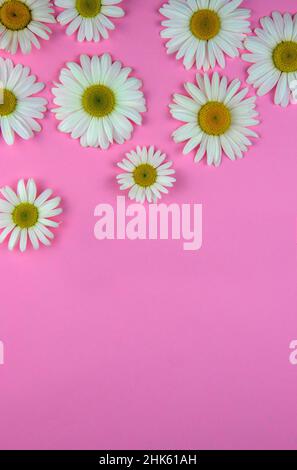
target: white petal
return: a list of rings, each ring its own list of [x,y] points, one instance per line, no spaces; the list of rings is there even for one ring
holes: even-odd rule
[[[13,250],[19,239],[20,234],[21,230],[19,227],[15,227],[12,232],[10,236],[9,242],[8,245],[9,250]]]
[[[28,234],[27,229],[22,229],[20,235],[20,251],[23,252],[26,250],[27,244],[27,240]]]
[[[28,200],[27,192],[26,189],[25,184],[23,179],[22,179],[18,181],[17,190],[18,195],[21,202],[27,202]]]

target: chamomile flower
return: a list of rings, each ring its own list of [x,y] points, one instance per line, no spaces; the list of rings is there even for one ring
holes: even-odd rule
[[[115,5],[120,4],[122,0],[55,0],[55,5],[64,9],[64,11],[58,15],[57,20],[62,25],[67,25],[66,34],[71,35],[76,32],[78,41],[85,41],[83,40],[99,42],[100,38],[107,39],[109,35],[108,31],[115,28],[114,24],[109,18],[118,18],[124,16],[124,9]]]
[[[119,61],[112,62],[110,54],[104,54],[100,57],[96,55],[91,58],[86,55],[81,55],[79,64],[72,62],[67,62],[67,68],[62,69],[60,75],[60,82],[51,90],[55,96],[54,103],[58,106],[53,111],[61,122],[58,127],[61,132],[68,133],[75,139],[80,139],[80,144],[85,147],[99,147],[106,150],[114,141],[121,144],[130,139],[133,129],[131,121],[136,124],[140,125],[142,121],[141,113],[146,111],[144,95],[140,89],[143,82],[133,77],[129,77],[131,69],[123,66]]]
[[[17,192],[8,186],[1,188],[0,192],[5,199],[0,199],[0,227],[2,230],[0,237],[0,244],[9,236],[8,248],[12,250],[19,241],[20,251],[25,251],[29,239],[34,249],[38,249],[40,243],[47,246],[51,244],[51,240],[55,237],[49,227],[53,228],[58,227],[59,223],[51,219],[61,213],[62,209],[58,207],[60,203],[60,197],[51,198],[52,190],[48,189],[44,191],[38,196],[36,185],[33,179],[29,179],[26,185],[23,179],[18,181]]]
[[[182,153],[187,154],[198,147],[195,159],[198,163],[206,153],[208,166],[214,163],[215,167],[220,165],[223,151],[231,160],[242,157],[252,143],[250,138],[259,136],[247,126],[253,126],[259,123],[257,118],[258,114],[255,108],[256,97],[245,98],[249,88],[240,89],[241,83],[239,79],[235,79],[228,85],[226,77],[221,78],[215,71],[211,81],[207,74],[196,76],[197,86],[188,82],[184,86],[190,97],[178,94],[174,94],[174,103],[170,105],[171,114],[176,119],[185,123],[172,134],[175,142],[187,141]]]
[[[179,59],[183,58],[183,63],[186,69],[190,69],[195,63],[198,70],[202,68],[206,71],[215,67],[217,62],[221,68],[225,67],[225,54],[232,58],[239,56],[238,49],[242,48],[242,43],[247,33],[251,32],[249,20],[250,14],[250,10],[239,8],[243,0],[169,0],[160,10],[161,14],[167,18],[162,24],[166,28],[160,32],[162,37],[169,40],[166,45],[168,54],[176,53],[176,58]]]
[[[39,49],[40,47],[39,38],[48,40],[51,29],[45,24],[50,23],[55,23],[54,11],[51,1],[47,0],[0,0],[0,49],[3,49],[13,54],[17,52],[19,46],[22,53],[26,54],[31,52],[32,44]]]
[[[171,168],[172,162],[166,161],[166,155],[159,150],[155,150],[153,146],[141,148],[137,146],[136,151],[132,151],[126,154],[126,158],[117,164],[126,173],[118,174],[117,179],[121,190],[125,190],[129,189],[128,197],[142,203],[146,200],[149,202],[155,202],[160,199],[162,193],[168,193],[167,187],[172,187],[176,179],[171,175],[175,175],[175,170]]]
[[[19,135],[21,138],[26,139],[32,138],[35,132],[39,132],[41,128],[40,124],[35,119],[42,119],[46,110],[47,99],[33,96],[44,88],[44,84],[36,81],[36,77],[30,74],[30,69],[19,64],[14,66],[11,60],[0,58],[0,124],[2,136],[8,145],[14,144],[15,134]]]
[[[285,107],[290,103],[290,84],[294,82],[297,78],[297,14],[293,17],[288,13],[282,15],[278,12],[273,12],[271,17],[265,17],[260,20],[262,28],[255,29],[256,36],[247,38],[245,42],[245,47],[251,54],[243,54],[243,59],[254,64],[247,69],[249,76],[247,82],[253,85],[257,90],[258,95],[261,96],[266,94],[275,88],[274,100],[275,104]]]

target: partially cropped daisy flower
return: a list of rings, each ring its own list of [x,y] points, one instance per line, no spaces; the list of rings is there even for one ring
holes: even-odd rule
[[[255,29],[256,36],[247,38],[245,42],[246,49],[252,54],[243,54],[243,59],[254,64],[248,68],[249,75],[248,82],[258,89],[257,93],[261,96],[266,94],[276,87],[275,91],[274,100],[275,104],[285,107],[289,104],[290,98],[290,84],[297,79],[297,13],[293,18],[291,14],[287,13],[282,15],[278,12],[273,12],[272,17],[265,17],[260,20],[262,28]]]
[[[47,99],[33,96],[44,88],[44,84],[36,81],[36,77],[30,74],[30,69],[19,64],[14,66],[11,60],[0,58],[0,125],[2,135],[6,143],[10,145],[14,143],[15,133],[24,139],[28,139],[41,130],[41,126],[35,119],[42,119],[46,110]]]
[[[13,54],[17,53],[18,45],[24,54],[30,53],[32,44],[39,49],[40,45],[38,38],[49,39],[49,35],[52,30],[45,24],[50,23],[55,23],[54,11],[50,0],[0,0],[0,49],[3,49]]]
[[[35,249],[39,249],[39,244],[50,245],[54,235],[48,227],[58,227],[58,222],[50,219],[62,213],[62,209],[58,207],[60,203],[60,197],[51,198],[52,190],[48,189],[44,191],[37,197],[37,190],[36,185],[33,179],[29,179],[26,185],[22,178],[18,183],[16,192],[8,186],[1,188],[0,192],[5,199],[0,199],[0,227],[2,230],[0,237],[0,244],[9,236],[8,248],[12,250],[19,241],[20,251],[25,251],[27,247],[28,238]]]
[[[167,19],[161,23],[166,28],[160,32],[162,37],[169,40],[166,45],[168,54],[176,53],[176,58],[179,59],[183,58],[183,63],[186,69],[190,69],[195,63],[197,69],[203,68],[206,71],[215,67],[216,63],[223,68],[225,67],[225,54],[232,58],[239,56],[238,49],[242,48],[242,43],[247,33],[251,32],[249,20],[250,14],[250,10],[239,8],[243,0],[170,0],[159,10]]]
[[[256,133],[248,127],[260,123],[257,118],[258,114],[255,108],[256,97],[245,98],[248,92],[247,87],[239,91],[241,83],[237,78],[228,85],[226,77],[219,78],[218,73],[214,73],[211,81],[207,74],[196,76],[197,86],[188,82],[184,86],[190,97],[174,94],[174,104],[170,105],[171,114],[176,119],[185,123],[172,134],[175,142],[187,142],[182,153],[187,154],[197,147],[198,149],[194,161],[199,162],[206,153],[208,166],[214,163],[215,167],[220,165],[223,151],[232,161],[237,157],[241,159],[252,143],[249,137],[259,137]]]
[[[52,111],[61,122],[58,127],[60,131],[71,134],[72,139],[80,138],[80,144],[85,147],[99,147],[106,150],[114,141],[121,144],[130,139],[133,129],[131,121],[136,124],[140,125],[142,121],[141,113],[146,111],[144,95],[140,89],[143,82],[133,77],[129,77],[132,68],[125,67],[118,61],[112,62],[110,54],[104,54],[100,57],[96,55],[91,58],[86,55],[81,55],[79,64],[72,62],[67,62],[67,68],[62,69],[60,75],[60,82],[51,90],[55,96],[54,102],[58,107]]]
[[[66,32],[67,35],[71,35],[76,32],[78,41],[85,41],[83,40],[99,42],[100,38],[107,39],[109,35],[108,31],[115,28],[114,23],[108,18],[118,18],[124,16],[124,10],[116,5],[120,3],[123,0],[55,0],[55,5],[64,9],[64,11],[58,15],[57,20],[62,25],[68,25]]]
[[[166,155],[159,150],[155,150],[153,146],[141,148],[137,146],[136,151],[132,151],[126,154],[126,158],[117,164],[125,173],[119,174],[117,177],[121,190],[129,189],[129,198],[142,203],[146,200],[149,202],[155,202],[161,197],[161,193],[168,193],[167,187],[172,187],[176,179],[171,175],[175,174],[175,170],[171,168],[172,164],[171,160],[165,163]]]

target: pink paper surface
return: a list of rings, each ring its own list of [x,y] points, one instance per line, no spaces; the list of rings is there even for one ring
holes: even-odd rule
[[[80,53],[99,54],[107,51],[133,69],[133,75],[143,80],[148,109],[142,126],[136,128],[131,141],[122,146],[114,145],[107,151],[80,148],[79,142],[57,131],[57,121],[49,111],[43,121],[43,131],[28,143],[18,139],[12,148],[0,141],[0,186],[7,184],[14,186],[19,178],[34,177],[42,190],[49,186],[63,198],[63,220],[51,248],[9,253],[6,244],[0,246],[1,266],[1,297],[0,336],[5,348],[5,363],[0,369],[0,449],[192,449],[297,448],[297,368],[289,363],[289,342],[297,337],[296,298],[296,233],[297,105],[282,109],[274,105],[272,93],[257,100],[262,124],[257,128],[261,136],[242,161],[230,162],[226,157],[220,168],[208,167],[204,162],[195,166],[192,155],[182,156],[182,145],[174,144],[169,135],[180,124],[169,116],[168,106],[173,93],[183,91],[182,82],[195,80],[195,69],[186,72],[181,62],[166,54],[165,45],[159,35],[162,16],[157,12],[163,2],[159,0],[127,0],[122,3],[127,16],[116,21],[116,28],[109,40],[96,44],[81,44],[66,36],[64,27],[56,26],[50,41],[42,41],[42,48],[28,56],[16,55],[13,60],[28,66],[48,88],[42,94],[51,98],[50,88],[66,61],[78,59]],[[200,251],[183,251],[181,241],[164,240],[118,241],[97,241],[93,235],[95,206],[101,202],[113,204],[120,193],[115,178],[118,171],[116,164],[134,146],[154,144],[168,154],[177,172],[177,184],[163,202],[203,203],[203,245]],[[259,18],[275,10],[296,12],[296,0],[246,0],[242,6],[252,9],[252,28],[257,27]],[[248,64],[238,59],[228,61],[224,73],[231,79],[238,77],[245,81]]]

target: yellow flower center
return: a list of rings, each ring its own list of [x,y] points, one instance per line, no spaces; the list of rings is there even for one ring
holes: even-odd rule
[[[17,99],[14,93],[9,90],[5,89],[1,89],[3,90],[0,90],[0,116],[6,116],[14,112],[15,109],[17,104]]]
[[[103,117],[109,115],[113,110],[115,106],[115,97],[114,93],[110,88],[103,85],[92,85],[85,90],[82,97],[82,105],[85,111],[90,115],[94,117]]]
[[[33,226],[37,223],[38,219],[38,210],[33,204],[29,203],[21,203],[15,207],[12,213],[12,217],[13,221],[16,225],[22,229],[27,228],[29,228]]]
[[[198,114],[198,123],[203,132],[209,135],[219,136],[223,134],[230,128],[232,120],[230,111],[222,102],[211,101],[202,106]]]
[[[193,35],[197,38],[201,40],[209,40],[216,36],[219,32],[221,28],[221,21],[219,15],[215,11],[208,9],[202,9],[195,12],[192,16],[190,20],[190,29]]]
[[[100,13],[102,4],[101,0],[76,0],[76,8],[79,14],[82,16],[86,18],[91,18],[95,17]]]
[[[141,165],[137,166],[133,172],[133,177],[136,184],[140,186],[145,188],[146,187],[152,186],[156,181],[157,177],[157,172],[155,168],[152,165],[148,164],[139,164]]]
[[[7,29],[15,31],[21,30],[25,29],[30,22],[32,18],[31,11],[28,6],[24,3],[18,0],[7,0],[0,8],[0,21]]]
[[[297,42],[291,41],[285,41],[278,44],[273,51],[273,60],[276,68],[283,72],[289,73],[297,71]]]

